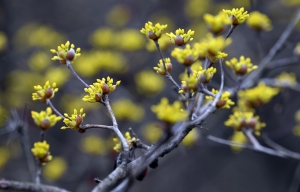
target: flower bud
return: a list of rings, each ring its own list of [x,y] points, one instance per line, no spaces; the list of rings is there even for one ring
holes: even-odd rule
[[[100,93],[96,93],[95,95],[95,99],[97,102],[101,102],[102,98],[102,95]]]
[[[146,175],[147,173],[147,166],[140,174],[136,176],[136,178],[138,181],[142,181]]]
[[[226,103],[227,102],[223,100],[219,100],[221,101],[218,101],[216,105],[218,109],[219,108],[222,108]]]
[[[172,68],[172,64],[170,63],[168,63],[166,68],[168,72],[171,72]]]
[[[189,66],[191,66],[195,61],[193,57],[191,56],[189,56],[185,58],[184,65]]]
[[[50,98],[53,96],[53,90],[50,88],[48,88],[45,93],[44,97],[49,99]]]
[[[83,121],[82,117],[81,116],[77,116],[76,119],[76,124],[77,126],[81,124]]]
[[[179,35],[178,34],[175,38],[174,43],[175,41],[175,44],[179,46],[184,45],[184,39]]]
[[[105,83],[103,83],[102,88],[101,86],[103,93],[104,94],[108,94],[110,91],[109,86]]]
[[[161,37],[159,36],[157,36],[154,32],[150,31],[148,34],[148,38],[153,40],[156,41]]]
[[[158,167],[158,160],[156,157],[156,159],[152,161],[149,165],[150,168],[154,169]]]
[[[74,49],[71,48],[68,52],[67,51],[66,58],[70,61],[71,61],[75,58],[76,54]]]
[[[232,25],[235,26],[239,25],[238,19],[233,15],[230,16],[230,17],[232,21]]]
[[[50,126],[50,121],[48,119],[44,119],[40,124],[40,128],[43,130],[45,130],[49,128]]]

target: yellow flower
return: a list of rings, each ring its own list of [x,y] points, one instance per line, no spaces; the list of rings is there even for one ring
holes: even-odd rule
[[[1,155],[0,162],[0,170],[5,166],[8,161],[10,157],[10,153],[9,149],[2,147],[0,147],[0,157]]]
[[[158,119],[164,121],[168,123],[173,124],[179,121],[182,121],[186,120],[187,116],[188,115],[186,111],[182,110],[182,105],[180,101],[176,101],[171,105],[168,100],[167,98],[162,98],[159,104],[151,107],[152,112],[155,113]]]
[[[197,49],[193,48],[191,49],[190,45],[188,43],[184,49],[180,48],[176,48],[172,51],[171,56],[177,59],[178,62],[186,66],[190,66],[195,62],[196,62],[199,56],[199,53]]]
[[[121,27],[125,25],[130,21],[130,17],[131,13],[130,12],[130,8],[126,6],[123,4],[119,4],[115,6],[109,11],[109,12],[106,16],[106,21],[111,25],[117,27]]]
[[[225,13],[221,11],[218,15],[214,16],[210,14],[204,14],[204,21],[205,21],[207,25],[209,30],[216,35],[221,33],[226,29],[227,25],[230,25],[231,23],[231,21]]]
[[[161,37],[161,38],[158,39],[158,41],[161,51],[163,51],[167,50],[170,45],[171,45],[170,38],[166,35],[163,34]],[[153,41],[149,39],[147,44],[146,45],[146,49],[151,52],[157,51],[157,47],[156,46],[153,42]]]
[[[49,54],[46,53],[42,51],[32,54],[28,60],[28,64],[31,70],[40,72],[44,70],[49,66],[51,61],[47,58],[49,58]]]
[[[5,122],[5,118],[3,117],[6,117],[8,113],[6,109],[2,106],[0,104],[0,127],[2,127],[2,126]],[[3,96],[1,95],[0,95],[1,98]],[[1,104],[1,99],[0,102]]]
[[[121,50],[128,51],[136,51],[142,49],[145,43],[145,40],[143,36],[138,30],[134,29],[126,28],[128,29],[125,29],[116,33],[113,39],[114,41],[114,48],[117,48]]]
[[[128,99],[121,99],[113,103],[112,104],[112,108],[117,119],[122,120],[126,120],[139,121],[143,118],[144,114],[144,110],[142,106],[137,105],[130,100]],[[130,108],[130,113],[128,113],[128,111]]]
[[[50,147],[48,143],[44,140],[43,142],[35,142],[34,144],[34,148],[31,149],[31,151],[38,161],[44,165],[48,162],[52,160],[52,156],[51,156],[49,151]]]
[[[161,36],[162,35],[162,31],[166,29],[167,27],[167,25],[161,25],[158,23],[154,25],[156,26],[153,26],[152,22],[148,21],[148,23],[145,23],[145,28],[143,28],[139,31],[144,34],[150,39],[154,40],[154,41],[158,40]]]
[[[70,116],[66,113],[64,113],[65,119],[62,121],[68,126],[64,126],[60,128],[63,130],[67,130],[65,129],[70,128],[74,130],[78,130],[83,121],[83,119],[86,115],[87,114],[83,113],[83,108],[81,108],[79,112],[79,114],[78,114],[76,109],[74,109],[74,113]]]
[[[230,140],[233,142],[244,144],[247,143],[247,138],[244,134],[243,132],[239,131],[234,131],[233,135],[231,136]],[[244,148],[242,147],[231,145],[232,150],[235,152],[239,152]]]
[[[170,73],[172,69],[172,66],[170,58],[165,58],[164,61],[165,65],[164,67],[163,60],[161,59],[159,60],[158,67],[154,67],[154,69],[158,74],[162,75],[166,75],[165,67],[167,71],[168,72]]]
[[[297,123],[300,123],[300,110],[297,110],[295,114],[295,119]]]
[[[136,140],[136,138],[135,137],[131,137],[130,133],[128,132],[125,133],[125,138],[130,148],[132,148],[133,144]],[[113,138],[113,140],[115,143],[115,145],[113,149],[117,152],[121,152],[122,150],[122,145],[119,139],[120,138]]]
[[[248,102],[246,100],[240,99],[239,99],[237,103],[237,107],[236,105],[233,109],[233,112],[238,112],[236,111],[245,112],[255,112],[255,109],[253,107],[249,106]]]
[[[237,58],[233,58],[229,61],[227,61],[225,62],[228,67],[232,68],[237,75],[243,75],[248,74],[254,70],[255,70],[259,67],[254,65],[253,65],[250,58],[246,58],[246,60],[244,56],[241,56],[239,61]]]
[[[172,33],[166,33],[166,34],[170,39],[172,43],[177,45],[179,46],[184,45],[190,41],[194,40],[193,39],[192,36],[194,35],[194,31],[191,30],[191,29],[186,33],[184,33],[184,29],[180,29],[180,28],[175,31],[175,34],[171,32]]]
[[[244,23],[245,21],[249,16],[249,15],[246,10],[245,12],[243,7],[239,9],[238,8],[234,8],[231,10],[224,10],[223,8],[223,12],[227,13],[227,15],[231,18],[232,22],[232,25],[238,25]]]
[[[147,140],[148,141],[152,143],[153,143],[157,142],[160,137],[161,137],[163,133],[163,129],[160,127],[159,127],[158,123],[149,123],[145,125],[143,129],[143,134],[144,136]]]
[[[193,93],[197,90],[199,83],[199,79],[194,75],[190,75],[190,76],[186,81],[182,81],[181,89],[182,88],[178,93],[182,93],[190,91],[188,92]]]
[[[245,100],[250,107],[258,107],[263,105],[269,102],[273,97],[279,93],[279,89],[266,86],[264,83],[259,83],[258,86],[244,90],[242,90],[238,92],[238,96],[242,99]]]
[[[199,132],[197,128],[193,128],[186,136],[182,141],[182,144],[186,147],[192,147],[198,140],[200,136]]]
[[[300,59],[300,42],[298,42],[294,50],[294,55],[298,56]]]
[[[272,28],[271,20],[264,14],[261,13],[257,11],[253,11],[255,12],[251,12],[249,17],[247,21],[247,25],[251,28],[252,28],[258,31],[270,31]]]
[[[216,105],[218,109],[219,108],[227,108],[229,109],[231,105],[234,105],[234,102],[229,98],[230,96],[230,92],[227,91],[223,93],[222,94],[219,100]],[[214,97],[212,96],[206,96],[206,99],[212,101],[214,100]],[[214,95],[218,94],[219,91],[214,89],[212,89],[212,93],[216,94]]]
[[[46,102],[46,99],[49,99],[54,97],[55,92],[59,91],[58,90],[58,88],[56,88],[56,84],[55,81],[52,85],[52,87],[49,82],[48,80],[43,87],[39,85],[35,86],[34,85],[34,89],[37,91],[34,93],[32,93],[32,99],[35,100],[40,100],[42,102]]]
[[[252,128],[254,132],[258,135],[259,135],[260,130],[266,126],[266,124],[261,122],[260,123],[259,116],[254,116],[254,113],[252,112],[242,112],[236,111],[238,112],[235,112],[231,115],[230,115],[228,120],[224,122],[225,126],[231,127],[235,129],[237,131],[241,131],[243,127],[244,128]]]
[[[60,157],[54,157],[52,161],[47,164],[44,168],[42,173],[45,178],[50,181],[55,181],[61,178],[64,174],[67,168],[67,163],[64,158]]]
[[[113,29],[106,27],[103,27],[96,29],[91,35],[89,38],[89,42],[95,47],[113,47],[114,43],[114,39],[115,35]]]
[[[47,130],[48,128],[53,127],[56,123],[56,122],[61,120],[63,118],[54,114],[52,114],[52,110],[49,106],[46,110],[47,111],[42,111],[39,113],[35,111],[31,111],[31,114],[33,119],[36,124],[37,125],[43,130]]]
[[[63,64],[66,64],[66,60],[71,61],[72,64],[74,60],[81,55],[80,52],[81,49],[79,48],[77,48],[75,52],[74,48],[75,48],[74,44],[71,44],[71,49],[70,46],[70,42],[68,41],[67,40],[66,44],[60,44],[62,45],[57,47],[59,48],[57,50],[53,49],[49,50],[53,53],[58,55],[52,58],[52,60],[61,60],[59,61]]]
[[[137,88],[138,91],[148,96],[152,96],[162,91],[165,87],[165,82],[164,78],[156,74],[152,71],[148,70],[143,70],[135,75],[135,81]]]
[[[102,98],[102,94],[108,94],[116,89],[116,86],[120,84],[121,82],[122,81],[117,81],[115,85],[113,83],[113,78],[110,78],[109,75],[106,79],[104,78],[101,79],[103,80],[97,79],[97,82],[93,83],[89,88],[84,88],[84,91],[88,93],[89,93],[89,95],[85,95],[82,100],[88,102],[101,102]]]
[[[100,137],[93,135],[89,135],[91,136],[84,137],[81,141],[81,147],[84,152],[94,155],[104,155],[108,152],[107,151],[105,140],[104,140]]]
[[[4,34],[6,33],[0,32],[0,52],[4,50],[6,48],[7,44],[7,36]]]
[[[296,75],[295,73],[291,73],[283,72],[275,78],[275,84],[279,86],[279,85],[284,86],[295,86],[297,84]]]
[[[193,70],[193,75],[197,77],[201,83],[209,83],[211,80],[213,76],[216,72],[216,68],[212,67],[211,67],[207,69],[203,69],[202,66],[199,66],[198,70]]]

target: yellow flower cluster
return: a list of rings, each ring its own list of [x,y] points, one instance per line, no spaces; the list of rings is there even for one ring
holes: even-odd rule
[[[297,124],[295,125],[293,130],[293,134],[300,137],[300,110],[297,110],[295,114],[295,120]]]
[[[101,137],[93,135],[91,135],[86,137],[81,140],[81,147],[84,152],[94,155],[104,155],[108,152],[107,151],[106,145],[107,145],[106,141],[101,138]]]
[[[271,21],[266,15],[261,13],[257,11],[253,11],[255,12],[251,12],[249,17],[247,21],[247,25],[251,28],[252,28],[258,31],[268,31],[272,30],[272,26]]]
[[[283,72],[275,78],[275,84],[279,86],[295,86],[297,84],[296,75],[295,73],[291,73]]]
[[[137,105],[130,100],[128,99],[121,99],[113,103],[112,104],[112,108],[117,119],[122,120],[140,121],[143,118],[144,114],[144,110],[142,106]],[[128,113],[128,109],[130,109],[130,113]]]
[[[186,111],[182,110],[182,106],[180,101],[176,101],[171,105],[168,100],[167,98],[162,98],[159,104],[151,107],[152,112],[155,113],[158,119],[168,123],[173,124],[179,121],[182,121],[186,120],[187,116],[188,115]]]
[[[181,89],[182,88],[179,92],[178,90],[178,93],[183,93],[189,91],[191,92],[189,93],[193,93],[197,90],[199,83],[199,79],[194,75],[190,75],[186,81],[182,81]]]
[[[209,30],[216,35],[221,33],[225,30],[227,26],[231,24],[231,21],[229,17],[225,13],[221,11],[218,15],[214,16],[210,14],[204,14],[204,21],[205,21],[207,25]]]
[[[164,31],[167,27],[167,25],[161,25],[158,23],[154,25],[153,24],[152,22],[148,21],[148,23],[145,23],[145,28],[143,28],[139,31],[144,34],[148,37],[148,38],[153,40],[156,41],[161,37],[162,33],[162,31]]]
[[[56,88],[56,84],[55,81],[52,85],[52,87],[49,82],[48,80],[43,87],[39,85],[33,87],[37,91],[34,93],[32,93],[32,99],[35,100],[39,100],[44,103],[46,102],[46,99],[49,99],[54,97],[55,92],[59,91],[58,90],[58,88]]]
[[[251,128],[253,129],[255,133],[259,135],[260,130],[266,126],[266,124],[262,122],[260,122],[259,117],[260,116],[254,116],[254,113],[250,112],[242,112],[236,111],[238,112],[235,112],[231,115],[230,115],[228,120],[224,122],[225,126],[231,127],[235,129],[237,131],[241,131],[243,127],[244,128]]]
[[[245,21],[249,16],[249,15],[246,10],[245,12],[243,7],[239,9],[238,8],[234,8],[231,10],[224,10],[223,8],[223,12],[224,12],[230,17],[232,21],[232,25],[238,25],[244,23]]]
[[[34,144],[34,148],[31,149],[31,151],[38,161],[40,161],[41,164],[44,165],[48,162],[52,160],[52,156],[51,156],[49,151],[50,147],[48,143],[45,141],[41,142],[35,142]]]
[[[46,110],[47,111],[42,111],[39,113],[35,111],[31,111],[31,114],[33,119],[36,124],[37,125],[43,130],[47,130],[48,128],[53,127],[56,123],[58,121],[62,119],[63,118],[54,114],[52,114],[52,110],[49,106]]]
[[[243,144],[247,142],[247,138],[244,134],[243,132],[239,131],[234,131],[234,132],[230,139],[233,142],[239,143]],[[244,147],[234,146],[236,145],[231,145],[232,150],[235,152],[240,152],[243,148]]]
[[[298,56],[300,59],[300,43],[299,41],[294,49],[294,55]]]
[[[172,68],[172,66],[170,58],[166,58],[165,57],[164,62],[163,61],[162,59],[159,60],[158,67],[154,67],[154,69],[158,74],[162,75],[166,75],[166,73],[165,69],[166,67],[167,72],[171,72]],[[165,67],[164,64],[162,64],[165,63]]]
[[[126,132],[125,134],[125,138],[130,148],[132,148],[133,144],[136,140],[136,138],[135,137],[131,137],[131,136],[129,132]],[[122,144],[118,138],[113,138],[113,140],[115,143],[115,145],[113,149],[117,152],[118,152],[118,153],[122,151]]]
[[[101,102],[102,100],[102,95],[104,94],[108,94],[116,89],[116,86],[120,84],[121,82],[122,81],[117,81],[116,84],[113,84],[113,78],[111,78],[108,76],[107,78],[97,79],[97,82],[93,83],[89,88],[84,88],[84,91],[88,93],[89,93],[89,95],[85,95],[82,100],[88,102]]]
[[[243,56],[241,56],[239,61],[237,58],[233,58],[229,61],[227,61],[225,62],[227,66],[231,68],[237,75],[243,75],[248,74],[254,70],[255,70],[259,67],[254,65],[253,65],[250,58],[246,58]]]
[[[65,129],[70,128],[73,130],[78,130],[79,128],[79,127],[83,121],[83,119],[86,115],[87,114],[83,113],[83,108],[81,108],[79,112],[79,114],[76,109],[74,109],[74,113],[70,116],[66,113],[64,113],[65,119],[62,121],[67,125],[60,128],[63,130],[67,130]]]
[[[61,178],[65,172],[67,168],[67,163],[65,159],[61,157],[54,157],[52,161],[47,164],[43,170],[43,172],[42,173],[45,178],[50,181],[55,181]]]
[[[242,90],[238,92],[238,97],[239,95],[240,99],[245,100],[250,107],[258,107],[263,105],[269,102],[273,97],[279,93],[279,89],[278,88],[274,88],[267,86],[263,83],[259,83],[256,87],[245,90]]]
[[[222,94],[219,100],[216,105],[217,108],[227,108],[229,109],[231,105],[232,105],[236,104],[229,98],[230,96],[230,92],[227,91],[223,93]],[[214,100],[214,97],[212,96],[206,96],[206,99],[212,101]],[[213,89],[212,88],[212,93],[216,95],[220,91]]]
[[[8,43],[7,39],[7,36],[5,35],[6,34],[0,31],[0,52],[2,52],[7,46],[7,41]]]
[[[165,79],[162,77],[154,73],[150,70],[144,70],[142,71],[141,71],[135,75],[135,81],[137,88],[138,91],[143,94],[148,96],[152,96],[162,91],[165,87]]]
[[[59,48],[57,50],[53,49],[49,50],[53,53],[58,55],[52,58],[52,60],[58,60],[62,63],[60,64],[66,64],[66,62],[67,60],[72,62],[78,57],[81,55],[80,52],[81,49],[79,48],[77,48],[75,52],[74,48],[75,48],[74,44],[71,44],[71,49],[70,46],[70,42],[68,41],[67,40],[66,44],[60,44],[62,45],[57,47]]]
[[[190,66],[190,70],[195,71],[196,69],[197,71],[199,67],[203,65],[201,61],[199,60],[198,60]],[[182,81],[188,79],[188,73],[187,75],[188,70],[186,67],[185,70],[179,75],[179,79]]]
[[[191,29],[186,33],[184,33],[184,29],[180,29],[180,28],[175,31],[175,34],[171,32],[172,33],[166,33],[166,34],[170,39],[172,43],[177,45],[179,46],[184,45],[190,41],[194,40],[193,39],[192,36],[194,35],[194,31],[191,30]]]
[[[154,122],[155,123],[150,123],[146,124],[143,128],[143,134],[146,139],[150,142],[153,143],[157,142],[160,137],[161,137],[163,133],[163,129],[160,127],[158,123]]]
[[[201,83],[209,83],[211,80],[213,76],[216,72],[217,71],[216,68],[212,67],[211,67],[207,69],[203,69],[202,66],[199,66],[198,70],[193,70],[193,75],[197,77]]]
[[[190,66],[198,59],[199,55],[199,51],[197,49],[193,48],[192,49],[188,43],[184,49],[180,48],[176,48],[172,51],[171,56],[177,59],[178,62],[186,66]]]

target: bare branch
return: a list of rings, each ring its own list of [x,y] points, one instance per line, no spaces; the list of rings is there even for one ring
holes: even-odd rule
[[[67,66],[76,78],[87,88],[89,88],[89,86],[87,83],[86,84],[84,80],[80,78],[73,68],[69,60],[66,60]]]

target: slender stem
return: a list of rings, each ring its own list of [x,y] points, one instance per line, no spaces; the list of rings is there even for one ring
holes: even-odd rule
[[[231,26],[225,38],[224,44],[225,42],[229,37],[232,33],[236,27],[238,25],[231,25]]]
[[[89,129],[96,128],[106,129],[113,130],[113,126],[102,125],[94,124],[87,124],[83,125],[80,125],[79,129],[80,128],[85,130]]]
[[[300,59],[296,56],[294,56],[292,57],[280,59],[270,62],[269,63],[266,68],[271,69],[279,67],[282,67],[287,66],[292,64],[296,64],[299,60]]]
[[[45,135],[44,131],[41,131],[40,134],[40,141],[43,142],[44,140]]]
[[[35,183],[36,185],[40,185],[40,181],[41,169],[42,167],[40,166],[42,166],[40,162],[37,163],[36,176]]]
[[[47,105],[49,105],[56,114],[60,116],[64,119],[65,118],[54,106],[50,100],[51,99],[47,99],[46,101]]]
[[[243,128],[243,132],[247,138],[254,147],[259,149],[260,147],[261,149],[261,146],[259,142],[257,140],[253,135],[253,130],[252,130],[248,128]]]
[[[73,68],[69,60],[66,60],[67,64],[67,66],[76,78],[87,88],[89,88],[89,86],[86,82],[85,84],[85,81],[80,78]]]
[[[203,87],[201,90],[201,92],[206,94],[207,95],[214,97],[216,97],[216,94],[215,94],[211,92],[206,88]]]

